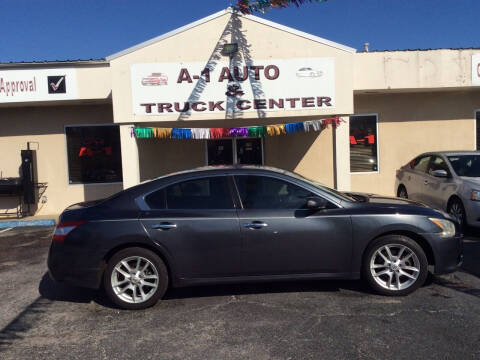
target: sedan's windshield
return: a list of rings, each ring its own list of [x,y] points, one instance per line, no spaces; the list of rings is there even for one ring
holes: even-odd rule
[[[455,156],[447,156],[455,172],[458,176],[469,177],[480,177],[480,155],[459,155]]]
[[[351,202],[356,202],[357,200],[347,195],[346,194],[330,188],[322,184],[310,179],[306,178],[303,176],[296,173],[294,173],[287,171],[283,171],[288,175],[298,178],[323,191],[343,200],[345,200]]]

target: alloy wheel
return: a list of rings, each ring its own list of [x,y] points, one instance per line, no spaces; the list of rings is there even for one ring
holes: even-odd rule
[[[127,303],[132,303],[136,304],[145,302],[155,294],[159,285],[159,275],[157,270],[153,263],[144,257],[138,256],[133,256],[124,259],[117,263],[112,271],[111,280],[111,286],[116,296]]]
[[[464,222],[464,211],[461,204],[458,201],[454,201],[451,206],[450,209],[450,215],[451,215],[455,218],[456,218],[460,225],[463,226]]]
[[[420,262],[415,252],[405,245],[397,244],[389,244],[383,246],[376,250],[371,258],[370,265],[370,272],[375,282],[383,288],[389,290],[398,291],[406,289],[413,285],[417,280],[420,274]]]

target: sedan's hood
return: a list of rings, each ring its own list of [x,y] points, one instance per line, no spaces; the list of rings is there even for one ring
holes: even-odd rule
[[[419,202],[401,198],[397,198],[378,195],[369,193],[349,192],[345,192],[345,194],[361,202],[365,202],[378,204],[393,205],[412,205],[416,206],[427,207],[427,206]]]
[[[450,215],[441,210],[433,209],[422,203],[402,198],[397,198],[366,193],[347,192],[347,195],[356,199],[358,201],[355,203],[358,213],[394,214],[413,214],[432,217],[441,217],[453,220]]]
[[[480,190],[480,177],[460,177],[465,185],[467,187],[471,187],[477,189],[475,190]]]

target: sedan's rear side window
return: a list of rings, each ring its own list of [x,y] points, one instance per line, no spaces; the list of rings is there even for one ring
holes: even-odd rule
[[[180,182],[153,193],[146,197],[145,202],[153,209],[210,209],[234,209],[234,206],[228,181],[226,177],[211,177],[191,180]]]
[[[245,175],[243,176],[236,176],[235,179],[244,209],[305,209],[308,198],[316,195],[303,188],[285,181],[265,176],[255,176]]]

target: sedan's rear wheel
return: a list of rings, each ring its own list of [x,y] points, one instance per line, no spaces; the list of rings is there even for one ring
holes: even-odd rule
[[[168,285],[168,273],[165,264],[156,254],[149,250],[142,248],[135,247],[122,250],[113,256],[108,263],[104,276],[104,287],[107,294],[114,303],[123,308],[128,309],[143,309],[154,305],[166,292]]]
[[[388,235],[380,238],[371,245],[367,250],[363,265],[363,275],[373,289],[377,292],[384,295],[406,295],[414,291],[425,282],[428,272],[428,262],[425,253],[418,243],[407,237],[398,235]]]

